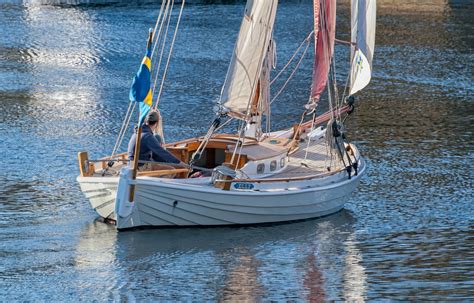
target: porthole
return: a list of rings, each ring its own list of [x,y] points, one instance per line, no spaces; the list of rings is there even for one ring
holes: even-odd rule
[[[282,169],[285,165],[285,158],[281,158],[280,161],[280,166]]]
[[[277,162],[278,161],[275,160],[271,161],[270,166],[270,171],[275,171],[277,167]]]
[[[257,174],[263,174],[265,170],[265,164],[263,163],[261,163],[257,165]]]

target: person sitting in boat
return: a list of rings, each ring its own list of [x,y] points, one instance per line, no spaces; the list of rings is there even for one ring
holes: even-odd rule
[[[145,119],[145,123],[142,127],[142,131],[140,140],[139,161],[148,161],[167,163],[173,163],[184,168],[188,166],[162,147],[161,143],[154,134],[154,132],[159,123],[159,114],[155,111],[150,111],[150,112]],[[153,170],[172,169],[177,166],[166,165],[154,163],[139,163],[138,166],[139,171]],[[130,163],[133,163],[137,134],[135,131],[130,140],[128,146],[128,154]]]

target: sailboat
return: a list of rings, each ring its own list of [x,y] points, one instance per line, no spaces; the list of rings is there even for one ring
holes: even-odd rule
[[[86,151],[78,154],[80,176],[76,179],[92,206],[101,217],[116,224],[119,230],[145,226],[210,226],[256,224],[293,221],[325,216],[341,210],[365,173],[366,165],[357,147],[345,138],[344,120],[354,111],[354,95],[370,83],[375,39],[375,0],[351,0],[351,41],[342,41],[335,38],[336,0],[314,0],[314,28],[308,30],[308,35],[287,64],[275,77],[271,78],[275,48],[273,33],[278,0],[247,0],[240,30],[219,99],[214,108],[215,116],[207,133],[202,136],[165,144],[166,149],[189,166],[153,171],[137,171],[137,163],[129,163],[126,153],[117,153],[115,147],[112,155],[96,160],[90,160]],[[270,127],[271,104],[284,88],[298,67],[312,42],[314,43],[314,63],[307,105],[300,109],[301,119],[288,129],[272,131]],[[168,53],[164,52],[166,40],[163,35],[171,17],[172,1],[164,0],[155,28],[150,30],[147,55],[143,61],[150,68],[149,55],[152,44],[163,51],[153,56],[161,63],[167,61],[160,73],[160,90],[151,88],[155,109],[158,105],[184,4],[183,0]],[[335,73],[334,43],[346,44],[350,60],[343,95],[339,94]],[[269,88],[288,66],[294,66],[294,70],[277,93],[272,95]],[[327,90],[328,113],[317,114],[321,96]],[[232,123],[237,125],[236,133],[223,133],[224,126]],[[136,102],[132,102],[123,123],[129,122]],[[142,119],[144,102],[138,100]]]

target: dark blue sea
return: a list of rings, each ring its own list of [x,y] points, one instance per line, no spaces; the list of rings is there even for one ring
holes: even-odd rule
[[[473,191],[474,61],[474,5],[472,1],[378,1],[377,33],[372,83],[357,96],[356,110],[347,123],[347,138],[357,144],[368,164],[368,172],[342,212],[324,218],[289,224],[233,228],[177,229],[156,229],[118,233],[112,225],[101,223],[77,184],[77,151],[87,150],[93,159],[111,154],[128,104],[128,89],[144,53],[148,28],[154,25],[161,4],[150,1],[0,1],[0,301],[41,301],[45,302],[108,301],[281,301],[474,301],[474,195]],[[211,122],[213,104],[218,99],[244,10],[242,1],[191,1],[185,8],[160,106],[164,118],[166,139],[171,141],[204,134]],[[278,52],[277,71],[281,69],[312,28],[312,1],[281,1],[277,14],[275,37]],[[288,127],[298,120],[309,93],[312,60],[308,57],[273,107],[272,128]],[[346,0],[338,6],[338,38],[348,39],[350,11]],[[344,81],[349,56],[345,45],[336,45],[338,80]]]

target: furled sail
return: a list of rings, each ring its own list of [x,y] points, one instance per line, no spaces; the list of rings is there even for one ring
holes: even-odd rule
[[[364,88],[371,81],[372,64],[373,52],[374,54],[375,36],[376,10],[376,0],[352,0],[351,5],[351,41],[354,46],[351,53],[351,78],[350,93],[351,95]]]
[[[336,20],[336,0],[314,0],[315,46],[315,54],[313,72],[312,78],[311,99],[313,102],[317,102],[325,88],[327,83],[330,64],[334,49],[335,30]]]
[[[248,0],[245,9],[245,14],[241,26],[239,34],[227,75],[221,94],[220,103],[225,107],[232,112],[246,115],[249,104],[256,92],[258,80],[262,71],[262,66],[264,63],[264,59],[267,54],[272,35],[278,0]]]

